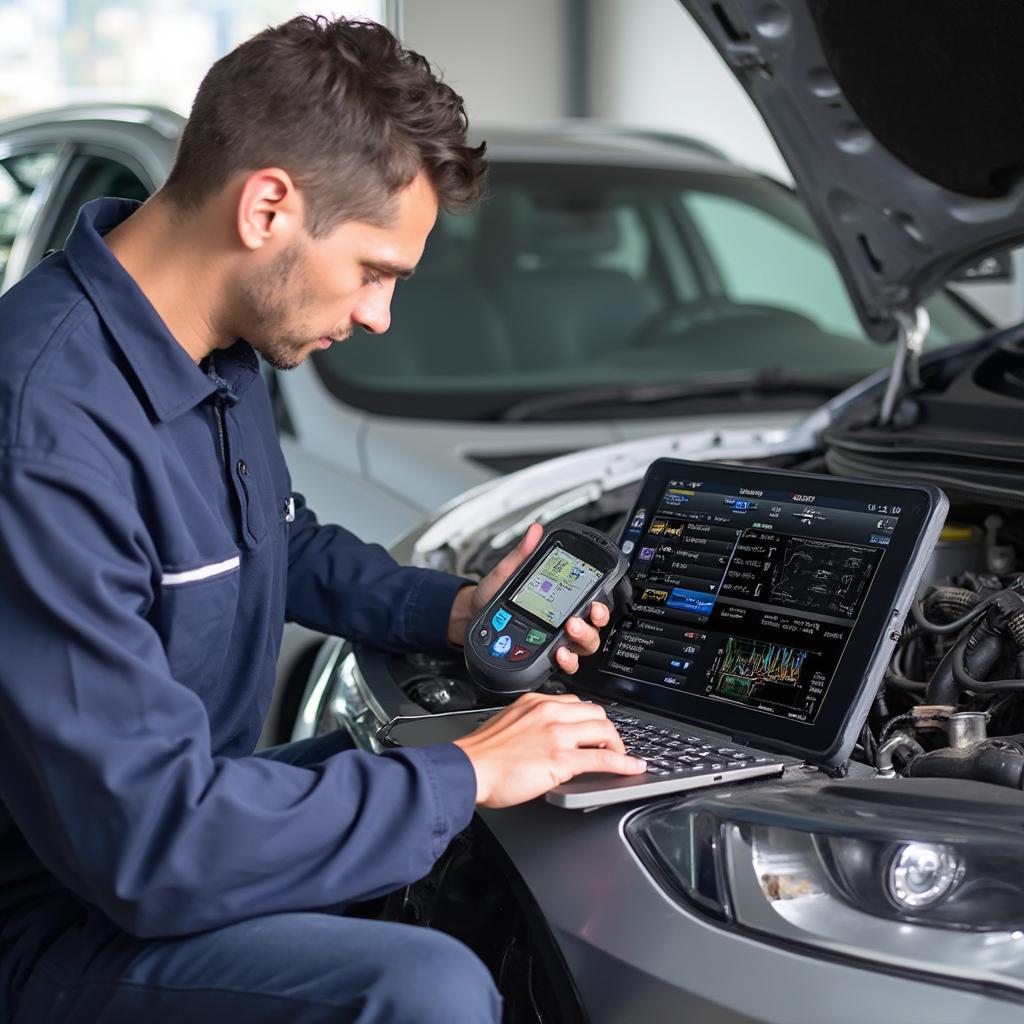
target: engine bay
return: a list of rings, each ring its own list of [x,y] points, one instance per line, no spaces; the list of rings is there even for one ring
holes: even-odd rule
[[[998,344],[967,347],[961,355],[926,366],[920,387],[901,398],[891,425],[877,426],[877,403],[861,403],[824,433],[822,448],[802,455],[746,460],[747,465],[935,483],[948,492],[952,502],[947,520],[851,760],[886,776],[956,778],[1024,788],[1024,529],[1019,510],[1024,501],[1019,475],[1018,441],[1012,432],[1024,391],[1024,345],[1012,337]],[[430,712],[472,709],[488,704],[468,679],[461,658],[392,657],[393,677],[409,698]],[[569,520],[588,524],[614,537],[620,535],[639,485],[630,483],[563,510],[539,507],[531,511],[550,528]],[[454,570],[474,577],[486,574],[517,542],[519,532],[511,527],[449,555]],[[565,685],[556,675],[548,686],[557,691]]]

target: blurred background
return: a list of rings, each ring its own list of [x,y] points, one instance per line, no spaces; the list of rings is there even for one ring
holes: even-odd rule
[[[353,0],[324,5],[312,1],[304,6],[285,0],[0,0],[0,118],[69,102],[110,100],[158,103],[186,115],[201,77],[213,61],[256,31],[298,13],[365,16],[389,25],[407,45],[426,55],[465,98],[473,123],[491,126],[522,125],[578,116],[697,136],[744,165],[789,183],[790,175],[753,105],[677,0],[385,0]],[[1000,324],[1024,320],[1024,294],[1018,284],[978,283],[965,286],[972,300]],[[1024,254],[1014,254],[1018,282],[1024,275]]]
[[[699,135],[745,163],[785,177],[785,168],[751,104],[676,0],[521,0],[513,4],[498,0],[365,0],[301,6],[286,0],[0,0],[0,117],[68,102],[108,99],[154,102],[186,114],[201,76],[213,61],[260,28],[299,13],[365,16],[398,30],[406,44],[428,56],[466,98],[473,120],[491,125],[524,124],[570,116],[594,117]],[[658,72],[644,79],[636,71],[645,66]]]

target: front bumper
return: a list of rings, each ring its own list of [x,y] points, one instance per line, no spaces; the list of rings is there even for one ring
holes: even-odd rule
[[[616,806],[583,813],[561,810],[541,800],[503,811],[479,810],[478,819],[501,849],[508,866],[534,902],[568,972],[586,1014],[594,1024],[685,1019],[730,1024],[901,1024],[922,1019],[944,1024],[1019,1021],[1023,1005],[1009,993],[981,985],[947,984],[921,973],[753,937],[678,904],[657,882],[627,842],[622,827],[636,806]],[[330,641],[311,680],[300,723],[316,731],[347,727],[364,747],[375,750],[377,730],[394,716],[425,713],[396,684],[386,655]],[[794,784],[815,784],[813,780],[796,778]]]

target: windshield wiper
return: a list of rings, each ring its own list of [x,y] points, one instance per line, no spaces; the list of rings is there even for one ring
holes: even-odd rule
[[[516,401],[498,412],[495,418],[506,423],[542,419],[565,412],[612,405],[652,405],[713,397],[741,397],[759,395],[835,395],[863,376],[806,377],[793,375],[781,370],[764,370],[754,374],[747,371],[695,378],[689,381],[666,384],[648,384],[605,386],[574,391],[544,394]]]

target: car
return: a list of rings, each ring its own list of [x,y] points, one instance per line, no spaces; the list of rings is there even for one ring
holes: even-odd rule
[[[578,813],[539,801],[504,811],[481,810],[425,880],[395,893],[372,913],[444,929],[471,945],[491,968],[507,1000],[508,1021],[617,1023],[652,1019],[832,1024],[1017,1020],[1024,1000],[1024,890],[1016,876],[1024,817],[1024,509],[1024,324],[990,331],[928,353],[925,300],[962,267],[1024,240],[1024,185],[1019,172],[1019,48],[1024,39],[1024,15],[1000,5],[987,20],[958,2],[872,7],[819,0],[683,0],[761,111],[797,181],[864,328],[891,360],[790,426],[761,430],[689,430],[592,449],[532,465],[450,502],[391,549],[402,560],[478,577],[489,570],[533,522],[581,521],[619,537],[648,464],[665,456],[941,486],[951,500],[949,516],[905,625],[887,638],[895,650],[851,759],[837,771],[808,770]],[[471,711],[494,703],[471,684],[462,659],[388,654],[335,637],[319,653],[294,735],[347,729],[363,749],[376,750],[394,718]],[[689,340],[683,314],[654,346],[674,368],[671,342]],[[774,343],[769,318],[760,337]]]
[[[697,140],[572,122],[546,129],[486,131],[492,163],[491,195],[475,214],[440,218],[415,279],[398,285],[388,335],[334,347],[287,374],[264,367],[293,483],[323,520],[340,522],[367,541],[390,544],[455,494],[541,459],[629,437],[649,436],[686,422],[694,428],[775,429],[884,360],[862,329],[815,229],[792,190],[741,168]],[[9,287],[66,237],[82,204],[102,194],[144,200],[168,174],[184,119],[170,110],[142,105],[88,104],[35,113],[0,124],[0,290]],[[320,637],[292,624],[285,634],[266,743],[287,737]],[[946,290],[931,299],[932,344],[943,344],[976,334],[988,322],[963,299]],[[686,318],[687,343],[674,344]]]

